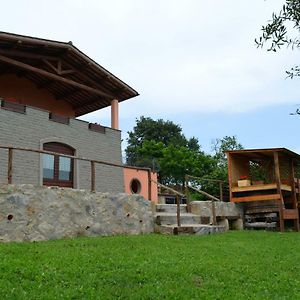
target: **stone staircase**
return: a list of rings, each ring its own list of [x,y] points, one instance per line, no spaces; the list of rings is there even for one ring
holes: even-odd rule
[[[163,234],[187,234],[204,235],[222,232],[226,230],[225,226],[219,225],[201,224],[201,216],[187,212],[187,205],[183,204],[180,205],[180,217],[181,225],[179,228],[177,225],[177,204],[156,204],[155,207],[154,217],[155,221],[155,232]]]

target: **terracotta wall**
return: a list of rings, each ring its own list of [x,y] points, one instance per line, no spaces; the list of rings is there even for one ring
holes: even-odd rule
[[[145,199],[149,199],[148,186],[148,171],[143,169],[136,169],[126,168],[127,167],[123,168],[124,172],[124,177],[125,193],[130,194],[132,194],[131,187],[131,183],[133,179],[138,179],[141,185],[141,189],[139,194],[143,196]],[[153,182],[151,184],[151,201],[155,202],[156,204],[158,201],[158,193],[157,186],[158,185]],[[153,172],[151,172],[151,179],[155,181],[156,183],[157,179],[157,173]]]
[[[25,78],[20,78],[12,74],[0,76],[0,97],[4,98],[8,98],[15,99],[16,102],[43,109],[62,115],[70,117],[74,117],[75,113],[71,105],[61,100],[56,100],[53,95],[44,89],[38,89],[37,86],[30,81]]]

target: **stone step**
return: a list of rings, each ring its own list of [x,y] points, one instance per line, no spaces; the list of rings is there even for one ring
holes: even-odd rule
[[[155,222],[156,224],[161,225],[166,225],[177,224],[177,214],[175,213],[161,212],[157,212],[154,214]],[[181,212],[180,217],[181,224],[200,224],[201,222],[201,217],[198,215],[193,214],[189,213],[182,213]]]
[[[176,224],[166,225],[157,225],[156,223],[155,228],[155,232],[157,233],[169,235],[176,234],[180,234],[180,235],[184,234],[205,235],[206,235],[225,232],[226,230],[225,226],[219,225],[214,225],[194,224],[186,224],[180,227],[179,228]]]
[[[176,213],[177,211],[177,205],[175,204],[156,204],[156,211],[159,212],[163,212]],[[187,205],[185,204],[181,204],[180,207],[180,211],[183,213],[187,212]]]

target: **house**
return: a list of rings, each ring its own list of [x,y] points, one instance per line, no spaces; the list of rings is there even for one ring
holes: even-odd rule
[[[296,231],[299,231],[299,213],[298,209],[300,193],[300,155],[285,148],[273,148],[269,149],[234,150],[227,152],[228,164],[228,172],[230,191],[230,201],[236,203],[243,203],[245,210],[246,222],[249,227],[277,227],[280,231],[284,231],[286,225],[292,225]]]
[[[0,184],[12,183],[17,184],[51,185],[70,188],[91,189],[104,192],[124,192],[124,173],[121,160],[121,134],[119,127],[118,107],[121,102],[137,96],[137,92],[127,84],[105,69],[77,48],[71,42],[67,43],[2,32],[0,32]],[[82,115],[111,106],[111,128],[83,121],[76,118]]]

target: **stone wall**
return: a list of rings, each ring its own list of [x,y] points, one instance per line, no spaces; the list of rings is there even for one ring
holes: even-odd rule
[[[241,230],[245,226],[243,225],[244,211],[243,206],[240,204],[229,202],[218,202],[214,202],[215,206],[215,214],[219,225],[223,225],[228,230],[229,228]],[[212,201],[192,201],[190,204],[191,211],[192,213],[200,216],[203,223],[206,219],[206,222],[213,223],[212,210]]]
[[[215,205],[215,212],[217,217],[238,218],[242,218],[244,213],[243,212],[243,206],[232,202],[217,202],[216,200]],[[195,214],[199,215],[203,217],[210,217],[212,213],[212,202],[210,201],[193,201],[190,203],[191,207],[191,212]]]
[[[70,238],[80,236],[104,236],[122,234],[136,234],[149,233],[154,231],[153,219],[151,207],[151,202],[138,195],[128,195],[121,193],[116,194],[104,193],[91,193],[84,190],[42,187],[35,187],[32,185],[5,185],[0,188],[0,241],[6,242],[13,241],[39,241],[53,239]]]
[[[58,142],[66,144],[74,148],[76,156],[118,164],[121,164],[121,132],[110,128],[105,128],[105,133],[101,133],[89,130],[87,122],[76,119],[70,119],[70,125],[63,124],[49,120],[49,112],[31,107],[26,107],[26,113],[24,114],[11,111],[0,108],[0,145],[37,149],[43,149],[43,143],[50,142]],[[42,168],[40,155],[36,153],[14,151],[13,166],[13,184],[27,184],[42,185]],[[96,164],[96,190],[103,192],[124,192],[124,181],[122,168],[106,166]],[[89,162],[81,161],[77,161],[75,165],[74,184],[74,188],[86,189],[90,189],[91,185],[90,178],[91,170]],[[0,184],[7,184],[7,150],[0,149]]]

